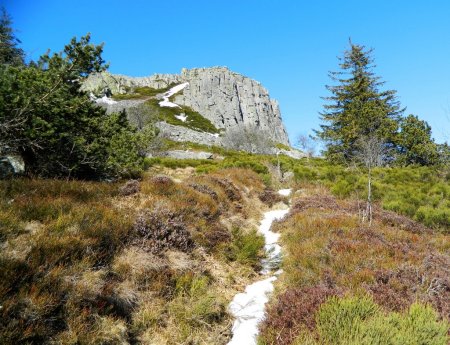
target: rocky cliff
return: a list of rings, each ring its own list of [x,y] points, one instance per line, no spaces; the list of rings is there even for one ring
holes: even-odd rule
[[[158,74],[148,77],[129,77],[121,75],[113,75],[106,73],[92,76],[84,83],[84,89],[96,93],[106,89],[113,94],[123,94],[129,92],[137,87],[148,87],[156,89],[163,89],[175,84],[187,83],[186,87],[171,97],[171,102],[183,107],[187,107],[200,114],[224,133],[231,129],[242,127],[251,127],[266,133],[273,142],[289,145],[289,140],[283,124],[278,104],[275,100],[271,99],[267,91],[259,82],[234,72],[225,67],[183,69],[181,74]],[[118,102],[107,106],[117,109],[127,107],[125,103]],[[184,129],[178,129],[176,140],[191,140],[183,137]],[[206,136],[206,141],[220,143],[220,140]],[[197,138],[196,141],[203,142]]]

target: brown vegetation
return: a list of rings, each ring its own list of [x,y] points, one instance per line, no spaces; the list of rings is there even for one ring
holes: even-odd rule
[[[123,184],[48,180],[12,180],[0,182],[0,306],[0,331],[2,343],[34,343],[89,344],[155,343],[162,344],[197,343],[212,344],[225,343],[229,332],[229,317],[226,311],[226,306],[238,289],[256,276],[255,265],[262,255],[262,244],[253,229],[260,216],[259,195],[265,187],[259,177],[251,171],[239,169],[228,169],[203,176],[186,175],[181,182],[169,176],[151,172],[141,181],[130,181]],[[253,246],[244,246],[240,243],[257,243]]]
[[[340,294],[361,295],[369,294],[387,312],[393,311],[404,312],[416,301],[431,304],[442,319],[450,319],[450,282],[448,278],[450,274],[449,241],[448,235],[432,231],[424,226],[403,216],[375,207],[372,226],[362,222],[358,214],[358,203],[353,201],[340,200],[309,186],[305,196],[296,199],[288,216],[284,221],[275,223],[275,229],[283,234],[281,238],[286,254],[283,265],[285,273],[282,275],[279,295],[268,310],[267,318],[262,327],[262,344],[294,344],[296,339],[314,339],[316,335],[314,325],[319,307],[327,296]],[[311,334],[312,338],[305,338],[305,334]]]

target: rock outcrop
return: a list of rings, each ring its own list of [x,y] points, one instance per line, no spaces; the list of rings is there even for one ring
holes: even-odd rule
[[[200,151],[180,150],[170,150],[165,152],[163,156],[166,157],[178,159],[197,159],[202,160],[213,159],[213,154],[209,152]]]
[[[234,72],[225,67],[183,69],[180,75],[164,74],[158,74],[148,77],[130,77],[105,73],[92,76],[84,83],[84,89],[98,94],[105,90],[109,91],[113,94],[121,94],[126,93],[136,87],[146,86],[157,89],[161,89],[173,84],[189,83],[183,90],[173,96],[172,101],[177,104],[188,107],[197,112],[210,121],[216,128],[221,129],[225,132],[231,128],[250,126],[269,134],[272,142],[289,145],[289,139],[283,124],[278,103],[270,97],[268,92],[259,82]],[[188,131],[190,138],[184,138],[182,133],[185,129],[177,131],[176,140],[188,140],[211,144],[221,144],[219,139],[201,135],[201,140],[192,139],[192,133]],[[115,104],[104,105],[110,108],[120,109],[128,106],[120,101]]]
[[[156,125],[159,129],[162,136],[169,139],[176,141],[182,142],[187,141],[205,145],[210,146],[221,146],[221,142],[219,137],[210,133],[196,131],[185,127],[179,126],[174,125],[163,122],[158,122]]]
[[[19,155],[6,155],[8,156],[4,156],[0,157],[0,179],[2,179],[13,176],[23,174],[25,171],[25,164],[23,158]]]

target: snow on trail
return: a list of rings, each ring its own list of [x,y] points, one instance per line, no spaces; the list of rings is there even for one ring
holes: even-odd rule
[[[233,336],[228,345],[256,345],[256,337],[258,333],[258,325],[264,318],[265,305],[269,299],[269,295],[274,289],[273,282],[277,279],[277,275],[281,273],[280,269],[267,278],[247,286],[244,292],[237,294],[229,305],[229,309],[235,320],[232,329]],[[273,268],[279,265],[281,253],[281,247],[277,244],[280,234],[272,232],[270,229],[273,221],[283,218],[289,210],[275,210],[266,212],[259,228],[259,232],[265,237],[265,249],[268,257],[262,261],[262,267],[261,274],[268,274],[273,272]],[[279,190],[279,194],[287,196],[291,193],[291,189]]]
[[[169,107],[176,108],[176,107],[180,108],[180,106],[176,104],[169,101],[169,97],[182,90],[190,84],[187,82],[180,84],[173,87],[163,95],[163,100],[159,102],[159,105],[162,107]]]
[[[279,190],[278,193],[279,194],[283,196],[289,196],[291,193],[291,189],[281,189],[283,190]]]

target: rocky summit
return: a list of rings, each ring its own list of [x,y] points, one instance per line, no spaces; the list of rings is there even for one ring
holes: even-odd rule
[[[278,102],[270,97],[268,92],[259,82],[234,72],[225,67],[182,69],[181,74],[157,74],[147,77],[132,77],[103,73],[90,76],[83,85],[84,89],[97,95],[105,94],[123,95],[139,87],[147,87],[166,92],[170,86],[180,85],[186,83],[184,88],[173,95],[170,100],[175,105],[181,106],[179,119],[186,121],[181,109],[191,109],[211,122],[220,131],[220,135],[213,135],[183,125],[179,126],[173,123],[160,123],[159,127],[164,130],[169,137],[178,141],[192,141],[204,144],[222,144],[221,138],[228,131],[243,128],[253,128],[266,134],[272,142],[289,146],[289,139],[281,117]],[[97,100],[111,111],[118,110],[136,105],[145,100],[125,100],[109,101],[105,98]]]

